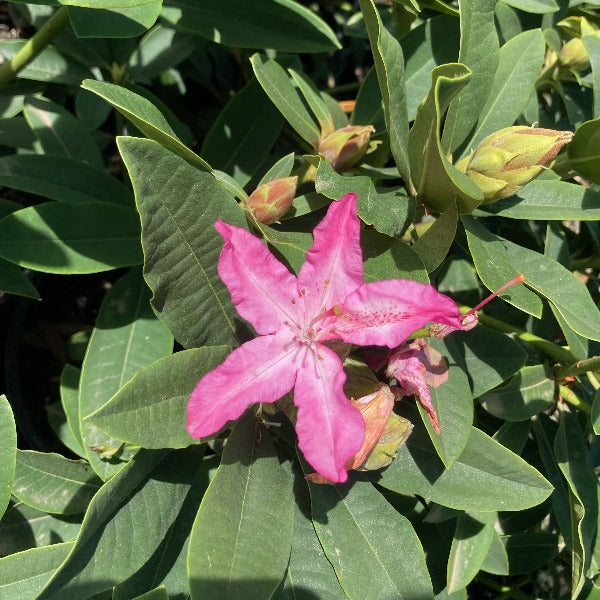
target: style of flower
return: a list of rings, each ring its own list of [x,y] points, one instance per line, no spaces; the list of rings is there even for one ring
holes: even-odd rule
[[[222,364],[204,376],[193,391],[188,405],[187,430],[194,437],[209,437],[240,416],[252,403],[273,403],[293,389],[297,416],[295,425],[300,451],[316,471],[334,483],[347,480],[347,463],[361,448],[365,435],[364,418],[343,393],[345,377],[341,359],[327,344],[333,339],[352,344],[397,347],[414,331],[432,321],[456,329],[462,328],[462,318],[455,303],[429,285],[398,279],[364,283],[356,194],[351,193],[331,204],[325,217],[315,229],[313,245],[306,254],[306,260],[296,277],[254,236],[243,229],[218,221],[215,226],[225,241],[218,263],[218,272],[229,291],[237,312],[254,327],[259,336],[236,348]]]

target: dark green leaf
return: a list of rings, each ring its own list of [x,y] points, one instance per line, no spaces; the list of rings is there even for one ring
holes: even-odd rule
[[[417,241],[413,244],[412,248],[419,256],[425,265],[429,273],[435,270],[443,261],[446,257],[455,237],[458,220],[458,214],[457,207],[455,202],[450,202],[440,215]]]
[[[104,447],[113,447],[117,449],[120,445],[85,419],[110,399],[138,371],[172,352],[173,338],[166,326],[154,315],[149,302],[150,295],[139,269],[134,269],[118,281],[105,296],[89,342],[83,364],[79,389],[79,415],[83,445],[91,465],[103,479],[107,479],[122,463],[103,460],[96,452]]]
[[[71,431],[74,444],[70,449],[77,454],[82,457],[86,456],[81,435],[79,416],[79,385],[81,370],[67,363],[62,370],[60,381],[60,393],[61,403],[68,427]]]
[[[194,388],[203,375],[220,364],[231,350],[226,346],[215,346],[187,350],[162,358],[140,371],[105,404],[87,418],[88,422],[107,432],[109,436],[134,445],[139,445],[145,448],[177,448],[186,447],[195,441],[185,430],[187,402]]]
[[[225,286],[221,283],[216,267],[223,241],[214,229],[214,223],[219,219],[231,224],[244,227],[245,223],[242,212],[232,197],[220,186],[212,175],[199,171],[153,141],[135,138],[119,138],[119,147],[131,178],[142,223],[142,244],[145,256],[144,275],[153,293],[152,304],[157,313],[184,347],[225,344],[236,345],[236,314]]]
[[[0,439],[2,439],[2,444],[0,454],[0,518],[2,517],[10,501],[15,475],[15,471],[17,447],[17,440],[16,427],[11,407],[5,395],[0,395]]]
[[[200,4],[193,0],[165,0],[162,15],[164,19],[182,29],[226,45],[245,48],[270,48],[284,52],[296,53],[301,52],[325,52],[338,49],[340,45],[334,33],[324,21],[308,8],[290,0],[279,0],[275,3],[270,0],[253,0],[250,8],[246,0],[230,0],[225,4],[219,0],[204,0]]]
[[[291,547],[294,515],[293,508],[292,478],[280,464],[268,432],[251,414],[238,423],[229,437],[223,455],[222,462],[204,497],[191,533],[188,562],[191,599],[244,598],[249,600],[269,598],[284,577]]]
[[[418,537],[409,521],[392,507],[382,495],[367,481],[356,480],[347,484],[334,486],[309,484],[312,503],[313,524],[325,553],[333,566],[341,586],[350,600],[361,600],[368,598],[402,598],[408,600],[424,600],[434,598],[430,579],[425,562],[425,556]]]
[[[568,147],[569,166],[573,167],[580,175],[596,183],[600,183],[600,151],[598,150],[600,142],[600,118],[598,118],[584,123],[578,127],[573,138]],[[596,203],[592,203],[592,207],[597,209],[597,204],[600,193],[596,192],[590,200],[596,199]],[[599,219],[596,216],[589,219]]]
[[[594,100],[593,101],[593,111],[592,116],[596,118],[600,117],[600,39],[594,35],[584,35],[581,39],[588,53],[591,67],[592,69],[592,83]]]
[[[502,540],[505,546],[508,558],[509,568],[509,573],[513,575],[533,572],[546,565],[550,565],[558,553],[558,547],[559,541],[557,535],[551,533],[539,531],[540,532],[527,532],[503,537]]]
[[[0,291],[35,299],[40,299],[39,293],[30,280],[19,266],[4,259],[0,259]]]
[[[90,202],[74,204],[49,202],[19,210],[0,221],[0,256],[22,266],[45,272],[69,274],[98,272],[141,263],[142,255],[139,240],[139,217],[133,209],[104,202]]]

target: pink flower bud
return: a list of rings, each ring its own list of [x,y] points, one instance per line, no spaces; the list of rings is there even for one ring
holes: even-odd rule
[[[365,154],[368,148],[371,135],[375,130],[373,126],[368,125],[366,126],[348,126],[337,130],[327,136],[320,141],[318,149],[319,154],[330,162],[336,171],[340,172],[347,170],[359,162]]]
[[[245,205],[253,214],[257,221],[269,225],[279,220],[291,207],[296,191],[298,180],[297,176],[291,176],[271,180],[261,185],[252,192],[245,204]]]

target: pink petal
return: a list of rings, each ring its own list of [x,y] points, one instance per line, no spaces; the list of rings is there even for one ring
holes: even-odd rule
[[[357,214],[357,195],[349,192],[341,200],[332,202],[325,217],[314,230],[314,241],[306,256],[306,261],[298,274],[298,288],[305,291],[307,316],[314,317],[319,315],[325,310],[340,302],[351,292],[364,282],[362,252],[360,245],[360,224]]]
[[[306,349],[302,366],[297,375],[294,397],[294,403],[298,408],[296,428],[300,448],[306,459],[317,472],[333,482],[344,482],[347,478],[347,464],[361,448],[365,433],[364,420],[359,411],[353,407],[343,392],[343,386],[346,378],[341,361],[335,353],[323,346],[317,345],[316,350]]]
[[[281,330],[281,324],[286,321],[297,323],[300,315],[298,290],[295,278],[256,237],[243,229],[219,221],[214,225],[225,241],[219,260],[218,267],[219,275],[227,287],[237,311],[244,319],[251,323],[259,334],[266,335]]]
[[[204,376],[191,394],[187,410],[187,430],[194,438],[209,437],[220,430],[227,422],[239,418],[250,404],[261,402],[274,402],[291,390],[295,383],[297,368],[298,346],[282,336],[262,336],[245,343],[233,351],[221,365]]]
[[[321,330],[329,330],[330,337],[339,337],[347,342],[359,345],[378,345],[394,347],[405,341],[411,333],[423,327],[429,322],[440,323],[460,328],[460,314],[457,305],[448,297],[438,292],[430,285],[407,280],[395,279],[364,284],[348,296],[335,310],[335,315],[328,316],[320,325]]]

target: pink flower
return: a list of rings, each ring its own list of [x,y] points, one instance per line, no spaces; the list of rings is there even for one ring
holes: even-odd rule
[[[259,336],[234,350],[221,365],[204,376],[193,391],[188,406],[187,430],[193,437],[208,437],[222,429],[227,423],[240,417],[250,404],[275,402],[293,389],[297,411],[296,430],[300,448],[306,459],[318,473],[335,482],[347,480],[346,464],[360,450],[365,434],[364,419],[343,393],[345,378],[341,358],[328,346],[328,341],[340,339],[351,344],[397,347],[414,331],[433,321],[461,329],[461,316],[455,303],[429,285],[401,279],[364,283],[356,194],[351,193],[331,205],[325,217],[314,231],[314,240],[297,278],[254,236],[243,229],[218,221],[215,226],[225,241],[218,263],[219,275],[227,287],[238,313],[252,324]]]

